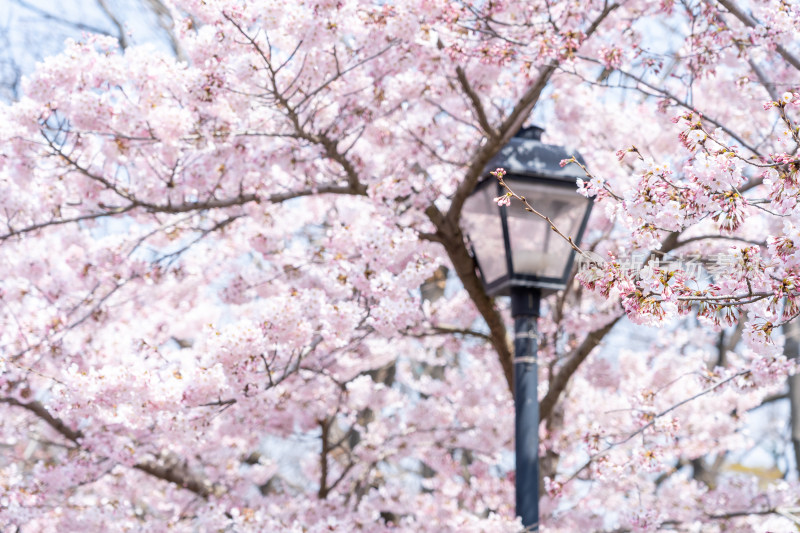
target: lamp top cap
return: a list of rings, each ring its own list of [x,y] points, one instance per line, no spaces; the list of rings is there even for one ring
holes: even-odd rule
[[[512,139],[490,160],[485,169],[484,174],[488,176],[489,172],[499,167],[505,169],[509,175],[527,176],[548,178],[573,183],[576,179],[585,177],[584,172],[576,165],[567,165],[563,167],[560,164],[562,160],[574,157],[581,163],[586,165],[580,154],[573,148],[552,145],[541,142],[541,137],[544,129],[538,126],[529,126],[520,129]]]
[[[533,140],[537,141],[541,141],[541,137],[544,131],[544,128],[537,126],[533,125],[531,126],[523,127],[513,136],[516,138]]]

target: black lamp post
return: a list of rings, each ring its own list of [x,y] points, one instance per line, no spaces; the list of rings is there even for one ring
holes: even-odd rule
[[[527,531],[538,531],[539,513],[538,508],[539,488],[538,439],[539,418],[537,366],[537,323],[540,298],[564,288],[574,261],[575,252],[568,243],[554,232],[546,221],[525,210],[521,202],[513,201],[510,206],[499,207],[493,199],[506,193],[489,171],[502,166],[506,171],[504,180],[515,193],[526,198],[535,209],[550,218],[559,230],[579,243],[589,218],[592,202],[576,193],[576,179],[585,176],[576,165],[560,166],[560,161],[574,156],[583,163],[581,156],[562,147],[543,144],[540,140],[542,129],[537,127],[523,128],[488,164],[485,177],[464,204],[463,225],[469,236],[479,273],[490,296],[510,295],[512,316],[515,322],[514,365],[516,455],[516,511]]]

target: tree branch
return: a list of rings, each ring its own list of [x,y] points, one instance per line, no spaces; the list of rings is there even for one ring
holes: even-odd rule
[[[540,421],[545,421],[550,417],[557,402],[564,391],[573,374],[576,372],[580,365],[588,356],[596,346],[598,346],[607,333],[611,330],[623,315],[619,315],[604,326],[591,332],[578,347],[572,353],[565,364],[561,367],[556,375],[551,377],[549,384],[549,389],[547,393],[540,403]]]
[[[291,123],[298,137],[322,147],[329,158],[338,163],[344,171],[350,188],[365,196],[367,187],[361,183],[356,168],[346,155],[338,150],[338,141],[331,138],[325,133],[311,133],[304,128],[305,122],[301,121],[298,112],[298,108],[302,103],[297,106],[292,106],[285,94],[286,91],[279,91],[276,80],[276,76],[282,65],[275,69],[270,58],[270,54],[264,51],[255,38],[248,34],[242,26],[230,16],[223,13],[223,15],[249,43],[264,62],[271,75],[271,83],[272,87],[267,89],[270,93]],[[305,97],[306,100],[346,73],[362,65],[368,61],[385,53],[394,44],[390,44],[375,54],[361,60],[343,71],[339,71],[336,76],[324,83]],[[287,61],[288,62],[300,46],[301,42]]]
[[[658,87],[648,82],[642,77],[627,71],[620,69],[615,69],[621,75],[632,80],[657,93],[662,96],[671,100],[684,109],[694,112],[698,110],[688,102],[680,98],[665,88]],[[704,113],[702,116],[703,121],[710,123],[719,128],[742,146],[750,151],[754,154],[759,155],[757,148],[752,146],[743,139],[735,132],[726,126],[720,121]],[[583,60],[594,63],[602,64],[599,60],[581,56]],[[633,89],[649,96],[657,96],[634,86]]]
[[[750,373],[750,370],[743,370],[711,386],[696,394],[681,401],[654,415],[650,421],[621,441],[612,443],[610,447],[619,445],[629,441],[636,436],[642,433],[647,429],[653,426],[658,419],[681,406],[713,391],[736,378]]]
[[[55,417],[40,403],[36,401],[25,403],[11,397],[0,398],[0,403],[4,403],[25,409],[34,414],[64,437],[76,444],[80,445],[79,440],[83,438],[82,432],[71,428],[61,420]]]
[[[110,208],[106,211],[37,223],[18,229],[10,227],[8,232],[0,235],[0,241],[51,226],[61,225],[88,220],[116,216],[130,212],[138,208],[151,213],[177,214],[198,211],[202,211],[240,206],[253,202],[281,203],[292,199],[319,194],[333,194],[366,196],[366,187],[358,183],[351,185],[325,184],[298,190],[275,193],[266,197],[259,197],[256,193],[241,194],[232,198],[201,201],[162,205],[139,199],[130,191],[121,191],[112,183],[102,176],[96,175],[81,165],[53,143],[48,141],[53,152],[69,164],[74,170],[93,181],[98,182],[127,201],[128,205]]]
[[[556,64],[552,63],[544,67],[534,82],[524,93],[508,116],[498,128],[496,136],[490,138],[476,151],[466,172],[464,179],[459,185],[451,200],[451,204],[446,217],[451,224],[458,225],[464,203],[473,190],[482,176],[485,168],[488,163],[513,136],[519,129],[527,118],[556,69]]]
[[[432,204],[426,209],[426,213],[437,228],[435,240],[442,244],[465,290],[488,326],[490,341],[498,356],[509,390],[513,394],[513,368],[511,348],[508,343],[506,327],[502,316],[496,306],[494,300],[487,295],[482,282],[477,274],[474,259],[467,248],[462,230],[457,224],[454,225]]]
[[[731,0],[717,0],[717,2],[723,6],[732,14],[748,27],[752,28],[760,24],[759,22],[740,8]],[[790,64],[800,72],[800,58],[794,55],[782,45],[776,43],[776,51]]]
[[[177,459],[168,463],[161,464],[154,460],[147,460],[136,464],[132,467],[159,479],[172,483],[205,498],[222,492],[222,487],[213,484],[206,480],[200,480],[190,472],[185,464]],[[0,403],[22,408],[32,413],[64,437],[82,448],[84,435],[81,431],[73,429],[60,419],[54,416],[38,401],[22,402],[12,397],[2,397]]]
[[[98,27],[85,24],[80,22],[67,20],[55,15],[36,6],[24,0],[11,0],[21,7],[35,13],[39,16],[46,20],[50,20],[61,24],[71,26],[76,29],[111,37],[115,37],[109,32]]]
[[[168,9],[161,0],[146,0],[150,5],[151,9],[157,17],[157,22],[162,29],[166,33],[176,58],[181,61],[186,61],[187,57],[175,33],[173,25],[174,21]]]
[[[416,336],[424,337],[422,336],[449,335],[460,335],[476,337],[487,341],[491,341],[491,337],[485,333],[466,328],[459,328],[447,326],[433,326],[429,332],[424,332]]]
[[[492,127],[489,122],[479,96],[474,90],[470,84],[462,67],[457,65],[456,69],[457,77],[462,88],[469,99],[481,127],[488,138],[495,138],[498,134]]]
[[[117,36],[120,46],[123,50],[127,48],[129,44],[127,38],[124,27],[107,4],[105,0],[96,0],[96,2],[100,8],[116,28],[117,30]]]
[[[442,243],[464,287],[489,327],[491,342],[497,353],[510,390],[513,395],[513,368],[511,350],[507,337],[507,332],[503,319],[495,305],[494,300],[486,294],[482,283],[476,273],[474,260],[466,246],[464,236],[459,226],[460,217],[467,197],[472,193],[490,160],[517,132],[529,115],[558,66],[558,62],[551,62],[541,68],[537,77],[521,96],[510,113],[496,130],[497,135],[490,138],[476,150],[463,179],[453,195],[449,209],[445,215],[433,205],[426,210],[427,215],[436,228],[437,240]],[[602,22],[619,4],[608,4],[588,28],[586,38],[590,37],[599,27]],[[559,396],[559,391],[551,399],[550,410]]]

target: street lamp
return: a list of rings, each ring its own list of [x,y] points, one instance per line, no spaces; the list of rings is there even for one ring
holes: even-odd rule
[[[514,368],[516,455],[516,511],[527,531],[538,531],[538,503],[539,481],[538,444],[539,410],[537,388],[537,330],[536,325],[541,297],[565,288],[574,260],[575,252],[568,242],[554,232],[548,222],[527,211],[520,201],[512,201],[510,206],[498,206],[494,199],[506,192],[489,172],[499,167],[506,169],[504,181],[515,193],[527,199],[534,209],[551,219],[554,225],[578,244],[584,232],[593,202],[576,193],[576,179],[585,176],[575,164],[561,167],[560,162],[573,156],[583,164],[580,155],[557,146],[543,144],[540,139],[543,129],[531,126],[521,130],[487,165],[485,177],[466,201],[462,217],[464,229],[468,235],[479,274],[489,296],[511,295],[511,313],[515,321]]]

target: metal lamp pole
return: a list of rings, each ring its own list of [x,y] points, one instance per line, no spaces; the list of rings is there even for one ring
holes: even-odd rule
[[[465,201],[462,217],[464,228],[469,235],[477,270],[489,297],[511,295],[511,309],[515,324],[513,379],[515,403],[516,461],[516,511],[527,531],[539,531],[539,467],[538,448],[539,410],[537,388],[537,323],[541,298],[565,288],[574,262],[575,252],[568,243],[552,237],[550,219],[558,224],[579,244],[588,222],[593,200],[575,194],[575,181],[585,175],[570,166],[563,167],[560,162],[573,157],[585,165],[580,155],[573,149],[541,143],[542,128],[533,126],[521,129],[489,162],[484,169],[485,175]],[[491,171],[502,167],[507,171],[503,181],[517,193],[528,198],[551,218],[541,220],[527,212],[520,203],[498,206],[496,199],[506,193]]]
[[[537,322],[541,293],[539,289],[526,287],[511,287],[511,309],[515,324],[514,351],[515,426],[516,476],[516,512],[521,518],[526,531],[538,531],[539,521],[539,466],[538,447],[539,415],[537,361],[538,338],[537,333]]]

